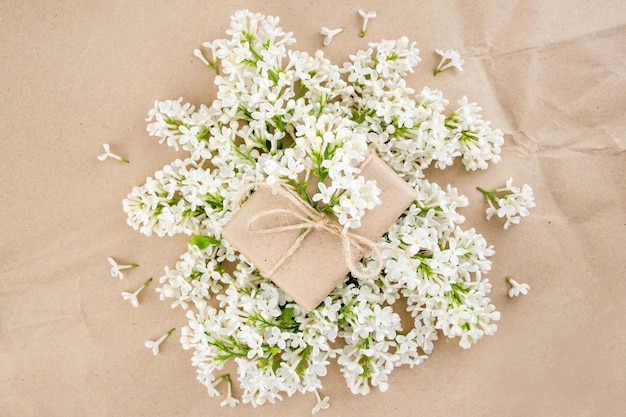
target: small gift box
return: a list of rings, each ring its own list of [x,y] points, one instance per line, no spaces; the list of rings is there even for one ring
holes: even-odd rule
[[[379,196],[382,204],[366,212],[360,227],[344,233],[335,216],[318,212],[295,193],[286,188],[274,186],[260,186],[242,206],[224,228],[222,237],[246,257],[260,272],[263,276],[270,279],[307,311],[315,309],[349,272],[358,275],[354,265],[370,250],[377,250],[376,242],[417,197],[417,192],[379,158],[372,153],[360,167],[364,180],[375,180],[381,192]]]

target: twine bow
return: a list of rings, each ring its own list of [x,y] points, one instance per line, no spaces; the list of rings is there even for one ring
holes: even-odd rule
[[[299,230],[303,231],[290,247],[267,273],[270,277],[275,272],[296,252],[309,233],[313,230],[324,230],[341,239],[342,243],[342,254],[351,273],[357,279],[372,279],[379,275],[383,267],[383,258],[378,244],[366,238],[351,232],[344,233],[342,227],[332,216],[317,210],[307,203],[295,192],[284,185],[273,185],[262,182],[249,184],[241,193],[234,205],[239,205],[244,196],[253,189],[260,188],[267,188],[289,199],[294,204],[294,209],[279,208],[266,210],[254,215],[248,222],[248,230],[254,233],[269,234],[292,230]],[[377,262],[377,267],[370,273],[358,269],[351,259],[355,251],[364,253],[368,250],[372,251]],[[282,225],[268,227],[256,225],[260,220],[286,214],[294,220]]]

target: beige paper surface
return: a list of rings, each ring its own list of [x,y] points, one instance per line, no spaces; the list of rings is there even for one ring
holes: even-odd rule
[[[356,241],[351,246],[351,256],[344,254],[343,239],[339,236],[323,229],[309,229],[306,235],[301,236],[301,230],[286,230],[269,234],[259,233],[259,229],[271,229],[294,224],[294,216],[290,213],[301,214],[303,210],[287,196],[270,189],[261,187],[248,199],[225,227],[222,236],[257,268],[263,276],[269,278],[306,310],[310,311],[319,305],[333,289],[337,287],[351,269],[348,262],[357,263],[369,249]],[[365,238],[374,245],[397,219],[417,198],[417,192],[379,158],[371,155],[360,167],[360,174],[366,181],[375,180],[381,191],[379,197],[382,203],[366,213],[359,228],[353,229],[349,233]],[[275,209],[289,210],[278,214],[252,222],[256,215]],[[294,245],[296,250],[288,257],[283,260],[283,254],[288,253]]]
[[[465,227],[476,227],[495,248],[492,299],[502,314],[498,332],[465,352],[453,341],[437,340],[433,355],[416,369],[402,368],[391,373],[389,391],[364,397],[351,395],[336,367],[330,369],[321,394],[331,395],[331,408],[321,416],[622,416],[626,407],[626,331],[623,322],[625,308],[626,154],[626,10],[621,0],[494,1],[302,2],[268,1],[173,2],[140,0],[131,2],[5,2],[1,18],[0,111],[4,120],[0,145],[0,185],[3,195],[0,241],[0,410],[1,416],[242,416],[307,416],[315,403],[314,395],[296,395],[274,405],[222,409],[196,380],[190,352],[183,351],[177,341],[185,314],[158,300],[155,282],[141,294],[138,310],[122,299],[119,293],[137,288],[148,276],[158,277],[185,251],[187,238],[147,238],[128,228],[120,202],[133,187],[178,156],[146,135],[144,119],[154,100],[183,98],[194,103],[209,103],[216,96],[210,73],[191,53],[202,42],[225,36],[231,13],[242,7],[281,17],[282,26],[298,39],[294,48],[311,52],[322,47],[321,27],[347,27],[323,52],[338,65],[369,42],[406,36],[418,43],[423,61],[408,81],[409,86],[439,88],[452,101],[464,95],[483,106],[483,116],[506,133],[502,162],[484,172],[467,173],[460,167],[427,173],[430,180],[455,186],[470,199]],[[504,231],[499,222],[483,220],[483,201],[475,186],[496,187],[510,177],[534,187],[537,206],[521,224]],[[458,49],[466,62],[463,72],[447,71],[433,77],[437,49]],[[141,265],[122,280],[110,277],[107,256]],[[529,296],[508,299],[506,274],[532,285]],[[155,339],[172,326],[177,328],[156,358],[142,344]],[[104,142],[131,160],[130,164],[96,160]],[[361,39],[359,8],[378,11]]]

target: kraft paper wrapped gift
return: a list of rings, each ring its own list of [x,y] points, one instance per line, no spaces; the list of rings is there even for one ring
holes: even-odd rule
[[[246,257],[260,272],[263,276],[270,279],[289,295],[307,312],[317,307],[351,270],[350,265],[357,263],[370,248],[358,244],[350,245],[349,256],[344,252],[344,238],[340,234],[312,227],[295,227],[290,230],[273,230],[287,228],[297,222],[293,213],[302,213],[302,205],[307,203],[294,193],[287,195],[288,191],[277,192],[270,187],[260,186],[250,197],[224,228],[222,237]],[[417,197],[417,192],[379,158],[372,153],[361,166],[361,174],[366,180],[375,180],[381,190],[380,199],[382,204],[366,212],[361,227],[349,230],[355,240],[365,240],[374,243],[378,240]],[[334,222],[335,230],[342,230],[336,219],[330,214],[328,222]],[[347,257],[351,258],[349,265]]]

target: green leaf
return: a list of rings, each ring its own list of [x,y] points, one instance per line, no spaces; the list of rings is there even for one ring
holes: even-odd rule
[[[300,361],[298,363],[295,370],[298,376],[303,377],[307,368],[306,360],[305,357],[302,357]]]
[[[294,308],[286,308],[284,309],[283,309],[281,317],[282,320],[285,325],[289,325],[291,322],[294,312]]]
[[[200,249],[204,249],[211,245],[219,245],[221,241],[217,239],[210,236],[202,235],[195,235],[190,238],[189,244],[197,246]]]

